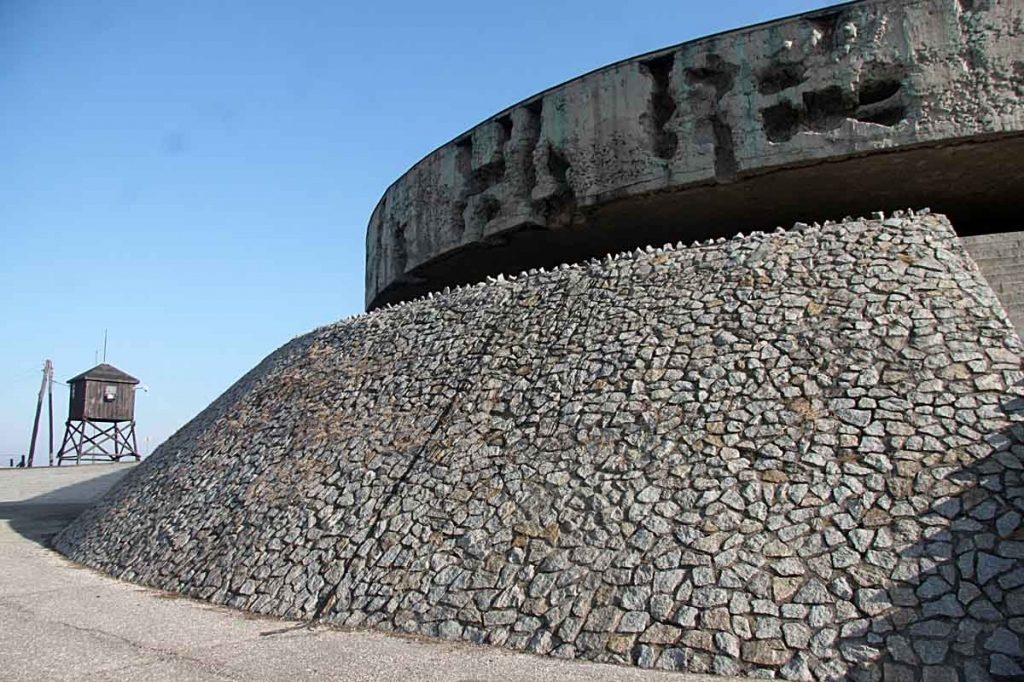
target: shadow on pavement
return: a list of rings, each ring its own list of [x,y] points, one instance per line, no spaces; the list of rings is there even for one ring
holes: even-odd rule
[[[14,501],[0,501],[0,522],[6,522],[12,530],[27,539],[43,546],[48,546],[52,538],[86,509],[91,506],[134,467],[119,467],[117,470],[72,483],[24,500]],[[37,469],[32,474],[44,475],[49,469]],[[87,466],[79,469],[92,468]]]

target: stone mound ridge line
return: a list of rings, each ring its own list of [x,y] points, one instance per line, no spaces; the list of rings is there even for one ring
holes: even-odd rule
[[[594,257],[563,263],[549,268],[541,267],[490,276],[478,282],[445,287],[437,292],[429,292],[417,297],[388,303],[345,319],[350,319],[377,314],[381,312],[424,301],[430,301],[437,297],[460,291],[552,272],[574,269],[585,269],[592,266],[677,250],[694,250],[754,239],[761,239],[779,234],[826,228],[835,224],[858,223],[871,220],[885,220],[885,212],[878,211],[869,216],[852,217],[847,216],[838,221],[832,220],[812,224],[797,222],[788,228],[778,226],[771,232],[758,230],[745,234],[741,232],[727,237],[719,237],[693,241],[688,244],[682,241],[668,242],[657,245],[653,243],[630,249],[607,254],[600,258]],[[893,212],[892,218],[898,220],[908,217],[931,215],[931,210],[927,207],[915,210],[910,208]]]
[[[171,438],[55,540],[71,559],[130,581],[264,614],[474,642],[556,656],[676,670],[817,680],[900,678],[913,680],[1020,675],[1024,613],[1024,392],[1020,344],[994,294],[942,215],[902,215],[736,239],[694,249],[661,249],[468,288],[319,328],[274,352]]]

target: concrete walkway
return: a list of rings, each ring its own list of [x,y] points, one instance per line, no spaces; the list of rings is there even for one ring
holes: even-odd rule
[[[45,547],[50,538],[130,469],[130,465],[94,465],[58,469],[0,470],[0,678],[6,681],[37,680],[242,680],[249,682],[260,680],[425,680],[475,682],[496,680],[601,682],[606,681],[723,681],[727,678],[647,671],[617,666],[562,661],[484,647],[402,638],[365,631],[341,631],[327,628],[307,629],[296,623],[256,617],[117,581],[69,562]]]

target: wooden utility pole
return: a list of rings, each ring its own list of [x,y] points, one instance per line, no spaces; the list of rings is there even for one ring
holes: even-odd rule
[[[28,467],[33,467],[34,455],[44,397],[49,387],[50,393],[50,456],[52,464],[52,457],[53,447],[52,442],[53,438],[52,433],[52,380],[53,372],[51,360],[47,359],[44,364],[43,373],[43,377],[39,391],[29,450],[26,465]]]
[[[52,390],[53,382],[53,369],[51,361],[47,360],[46,366],[48,370],[47,388],[48,410],[49,446],[49,455],[48,462],[51,467],[54,465],[54,441],[53,418],[53,394]]]

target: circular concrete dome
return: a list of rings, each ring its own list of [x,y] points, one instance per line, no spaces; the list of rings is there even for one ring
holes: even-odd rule
[[[851,3],[689,42],[615,63],[546,91],[506,109],[428,155],[388,188],[372,215],[367,232],[366,306],[372,308],[491,275],[566,262],[645,244],[705,238],[827,216],[862,215],[875,210],[927,205],[948,215],[961,235],[1008,230],[1024,192],[1024,37],[1011,28],[1022,20],[1020,3],[969,3],[959,0]]]

